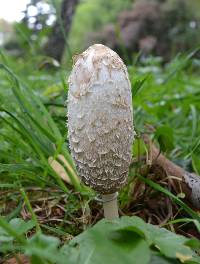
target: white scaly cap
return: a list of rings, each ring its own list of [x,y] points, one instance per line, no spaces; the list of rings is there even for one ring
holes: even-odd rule
[[[84,183],[92,188],[102,194],[110,194],[116,192],[126,183],[131,159],[131,148],[135,133],[133,123],[131,85],[128,76],[126,67],[120,57],[112,49],[100,44],[91,45],[85,52],[75,57],[75,63],[69,78],[68,107],[68,130],[71,153],[76,165],[79,175]]]

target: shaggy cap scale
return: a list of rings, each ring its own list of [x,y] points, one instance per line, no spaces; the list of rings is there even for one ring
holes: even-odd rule
[[[71,153],[76,165],[79,175],[84,183],[92,188],[102,194],[107,194],[115,192],[121,188],[126,183],[131,159],[131,148],[134,137],[134,133],[132,111],[132,100],[130,83],[125,65],[120,58],[115,52],[103,45],[99,44],[95,44],[87,49],[87,50],[75,58],[75,64],[69,78],[68,107],[68,130]]]

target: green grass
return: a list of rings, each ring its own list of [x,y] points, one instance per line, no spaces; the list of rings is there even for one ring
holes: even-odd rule
[[[98,219],[94,220],[95,210],[99,211],[99,207],[95,202],[95,194],[77,180],[77,173],[68,149],[65,102],[67,98],[67,86],[66,79],[70,69],[60,65],[56,70],[41,68],[41,58],[37,57],[26,60],[16,60],[2,53],[0,68],[0,202],[0,219],[0,244],[4,241],[1,253],[3,257],[16,252],[23,252],[32,257],[32,263],[63,263],[65,258],[62,251],[58,250],[59,238],[62,242],[86,229]],[[128,67],[132,88],[134,112],[134,122],[138,137],[143,133],[148,131],[148,127],[153,127],[152,138],[162,137],[162,142],[159,142],[162,149],[170,159],[187,169],[200,174],[200,128],[199,124],[200,108],[200,93],[199,60],[193,58],[194,53],[179,55],[171,62],[163,67],[160,58],[149,58],[141,62]],[[139,179],[157,191],[170,197],[179,209],[185,212],[186,217],[182,219],[170,219],[169,225],[180,223],[190,223],[199,228],[200,216],[179,198],[158,184],[139,175]],[[70,180],[71,184],[64,183],[57,171],[53,170],[48,161],[49,156],[58,161],[63,167]],[[132,179],[138,176],[134,172],[130,172],[130,183],[120,195],[120,205],[125,208],[129,201],[128,195]],[[41,212],[48,209],[50,213],[47,223],[41,221],[44,216]],[[161,258],[162,252],[158,252],[151,248],[151,252],[156,259]],[[170,256],[166,254],[162,263],[181,263],[179,262],[167,262]],[[60,161],[59,154],[66,159],[64,163]],[[22,231],[16,229],[16,225],[22,226]],[[22,217],[26,218],[26,223],[18,219]],[[47,237],[43,234],[50,234],[56,237]],[[48,257],[47,250],[53,251]],[[73,247],[66,252],[75,251]],[[42,244],[45,249],[43,253],[41,249]],[[195,241],[199,250],[199,242]],[[77,263],[72,259],[70,263]],[[186,263],[200,263],[196,261]],[[148,246],[147,240],[143,243]],[[62,215],[58,217],[60,210]],[[139,236],[143,236],[138,230]],[[33,237],[28,239],[25,237],[31,237],[35,233]],[[45,204],[40,203],[45,200]],[[27,223],[27,228],[23,228]],[[198,257],[194,254],[194,259]]]

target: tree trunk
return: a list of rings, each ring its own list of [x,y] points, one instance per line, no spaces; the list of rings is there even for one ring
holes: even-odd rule
[[[59,17],[58,15],[54,26],[53,27],[52,32],[49,37],[49,39],[44,49],[44,53],[48,56],[53,58],[60,62],[62,58],[62,56],[64,52],[66,42],[66,38],[70,30],[75,9],[79,1],[80,0],[63,0],[61,5],[61,9]]]

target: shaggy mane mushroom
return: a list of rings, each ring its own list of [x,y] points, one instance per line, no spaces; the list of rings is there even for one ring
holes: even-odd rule
[[[78,173],[84,183],[89,186],[102,195],[105,217],[111,219],[118,216],[117,197],[117,191],[121,189],[126,183],[131,159],[131,148],[134,137],[132,102],[131,87],[126,67],[120,57],[114,51],[103,45],[99,44],[95,44],[79,55],[74,58],[74,65],[69,78],[68,107],[68,122],[69,140],[71,153],[76,165]]]

